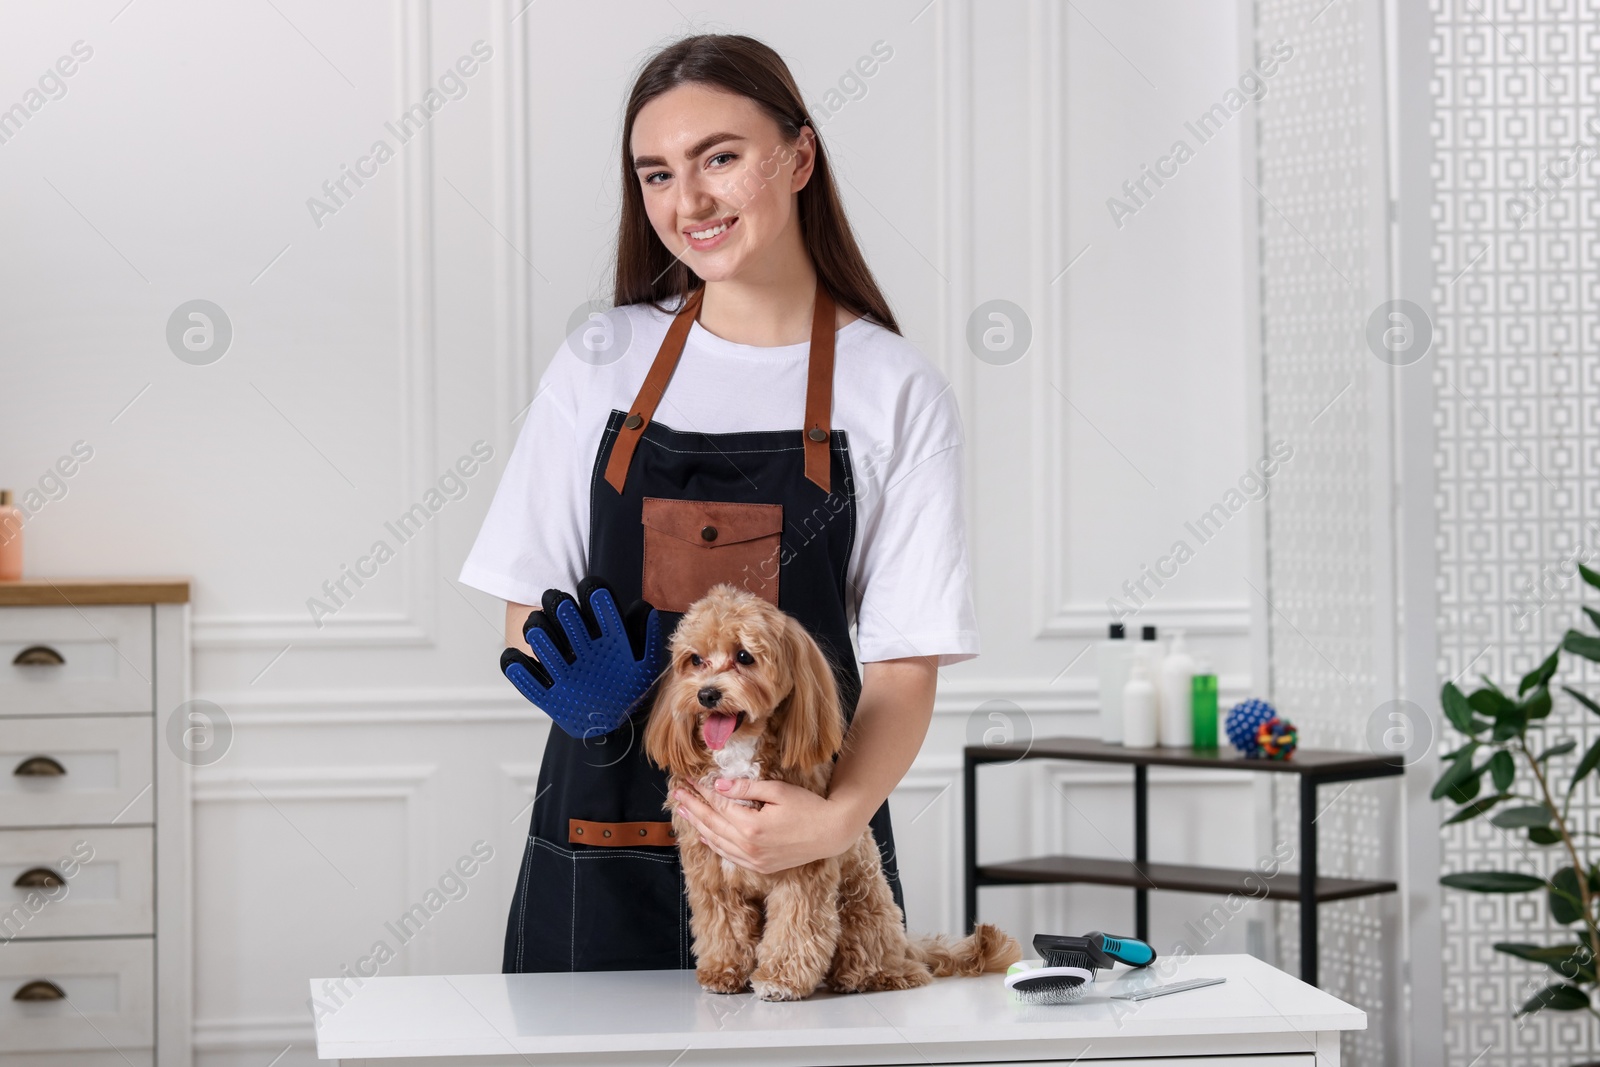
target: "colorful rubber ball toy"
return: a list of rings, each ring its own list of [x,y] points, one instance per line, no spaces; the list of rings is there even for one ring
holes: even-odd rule
[[[1293,724],[1275,716],[1259,726],[1256,740],[1260,755],[1270,759],[1286,760],[1291,757],[1297,745],[1297,732]]]
[[[1248,758],[1289,759],[1297,746],[1298,738],[1296,729],[1291,722],[1282,718],[1271,704],[1259,698],[1250,698],[1235,705],[1227,714],[1224,725],[1225,731],[1232,746]]]

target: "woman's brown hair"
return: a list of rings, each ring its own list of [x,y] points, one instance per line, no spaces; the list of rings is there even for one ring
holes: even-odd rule
[[[676,305],[705,283],[663,245],[648,220],[631,156],[631,137],[637,114],[652,99],[682,84],[697,83],[747,97],[772,118],[788,141],[798,139],[802,125],[811,125],[816,137],[814,173],[797,197],[802,237],[817,274],[836,303],[898,334],[899,328],[860,251],[839,198],[821,135],[810,119],[799,91],[783,59],[766,44],[744,35],[701,34],[677,40],[652,56],[638,75],[627,103],[621,143],[622,208],[616,248],[614,302],[617,306],[647,301],[658,308],[670,297]]]

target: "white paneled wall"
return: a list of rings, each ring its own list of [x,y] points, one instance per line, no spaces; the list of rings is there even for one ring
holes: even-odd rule
[[[30,573],[185,573],[194,576],[195,694],[223,706],[236,728],[229,755],[195,774],[196,1059],[214,1065],[311,1062],[304,978],[333,974],[388,945],[382,974],[494,971],[546,726],[497,674],[501,604],[454,583],[539,374],[578,306],[608,293],[621,110],[630,75],[651,49],[690,29],[753,33],[785,55],[819,118],[827,140],[857,232],[907,334],[954,382],[969,434],[971,520],[984,655],[944,671],[933,732],[893,803],[912,925],[931,931],[960,924],[960,751],[979,703],[1006,698],[1035,735],[1094,732],[1093,640],[1126,582],[1146,582],[1148,605],[1129,622],[1185,626],[1221,675],[1224,704],[1250,690],[1247,515],[1201,543],[1186,529],[1248,471],[1239,127],[1255,120],[1249,104],[1118,226],[1108,208],[1243,72],[1233,2],[817,3],[797,6],[562,2],[247,4],[110,0],[78,7],[0,7],[0,107],[81,39],[94,53],[0,148],[0,212],[0,347],[8,409],[0,424],[0,484],[22,489],[81,438],[95,456],[28,524]],[[1036,764],[984,772],[983,859],[1069,848],[1112,856],[1131,849],[1131,788],[1113,772]],[[1248,782],[1151,775],[1155,857],[1248,866],[1255,854]],[[1129,894],[1105,890],[985,890],[983,911],[1026,938],[1037,929],[1132,931]],[[1024,308],[1034,341],[1022,359],[1001,367],[975,359],[963,341],[973,309],[997,298]],[[186,363],[167,345],[168,318],[195,298],[223,308],[233,336],[220,360]],[[389,530],[478,441],[493,457],[410,538]],[[475,73],[403,144],[388,127],[464,56]],[[388,928],[477,848],[493,851],[411,937]],[[1200,897],[1155,897],[1157,944],[1209,907]],[[358,165],[371,174],[329,213],[307,202]],[[1182,539],[1195,553],[1158,586],[1143,576]],[[357,587],[344,575],[382,539],[394,553]],[[881,40],[893,55],[859,85],[846,75]],[[1244,949],[1247,922],[1213,947]],[[394,158],[361,164],[381,138]]]

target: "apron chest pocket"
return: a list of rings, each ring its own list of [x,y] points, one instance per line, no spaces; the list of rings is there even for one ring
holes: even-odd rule
[[[782,504],[705,501],[654,497],[644,497],[642,514],[643,530],[642,597],[659,610],[682,613],[718,582],[727,582],[778,605],[781,536],[783,528]]]

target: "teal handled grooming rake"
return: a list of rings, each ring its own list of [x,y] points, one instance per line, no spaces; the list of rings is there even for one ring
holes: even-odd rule
[[[1116,961],[1132,967],[1145,967],[1158,958],[1155,950],[1145,942],[1134,938],[1114,937],[1098,932],[1092,932],[1081,937],[1041,934],[1035,936],[1032,944],[1041,957],[1040,962],[1026,961],[1011,966],[1005,978],[1006,988],[1022,1002],[1030,1004],[1064,1004],[1079,1000],[1100,969],[1110,969]]]

